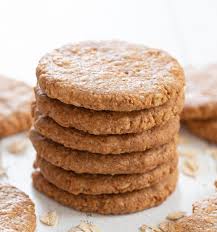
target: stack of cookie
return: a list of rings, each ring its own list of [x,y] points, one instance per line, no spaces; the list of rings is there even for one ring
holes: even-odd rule
[[[185,123],[191,132],[192,132],[196,135],[207,140],[212,142],[217,143],[217,64],[213,64],[200,68],[190,68],[186,70],[186,78],[187,82],[186,95],[186,102],[182,113],[181,118]]]
[[[65,46],[46,55],[41,59],[37,68],[38,85],[35,89],[36,103],[34,128],[30,134],[31,139],[37,153],[36,167],[40,170],[33,174],[33,183],[36,189],[63,204],[82,211],[106,214],[121,214],[139,211],[160,204],[174,191],[177,180],[177,168],[176,137],[179,130],[179,117],[183,104],[183,97],[184,75],[182,69],[176,60],[163,51],[118,41],[105,41],[103,42],[85,42]]]

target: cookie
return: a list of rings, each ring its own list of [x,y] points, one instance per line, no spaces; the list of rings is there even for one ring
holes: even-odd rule
[[[217,197],[215,193],[215,195],[207,199],[197,202],[193,204],[193,213],[191,216],[187,216],[181,219],[174,223],[171,223],[167,231],[164,232],[216,232],[217,230]]]
[[[179,130],[179,117],[176,117],[172,120],[162,126],[156,127],[139,134],[110,135],[93,135],[77,130],[73,128],[65,128],[58,125],[55,121],[48,117],[40,115],[36,115],[34,126],[37,131],[44,136],[52,140],[65,146],[73,149],[86,151],[94,153],[107,154],[117,154],[130,152],[143,151],[147,150],[147,149],[162,145],[169,142],[175,137]]]
[[[74,150],[67,148],[44,137],[37,133],[36,131],[32,130],[30,133],[30,138],[37,153],[41,157],[47,161],[66,170],[71,171],[78,173],[105,174],[123,174],[144,173],[149,171],[164,163],[168,162],[173,159],[177,156],[176,149],[176,142],[174,139],[167,144],[163,145],[159,147],[148,150],[144,152],[139,152],[110,155],[105,155],[86,152]]]
[[[126,193],[118,194],[89,195],[82,194],[76,195],[71,194],[63,190],[59,189],[52,184],[47,181],[39,172],[34,172],[32,178],[33,176],[33,184],[36,189],[51,198],[66,206],[68,206],[80,211],[104,214],[122,214],[131,213],[139,211],[156,206],[160,204],[175,190],[177,179],[177,172],[175,172],[170,176],[164,180],[157,184],[151,187],[136,191]]]
[[[217,94],[215,86],[217,86],[217,64],[212,64],[200,69],[196,69],[190,68],[186,70],[186,99],[184,108],[181,117],[182,120],[188,120],[199,119],[203,120],[217,117]]]
[[[191,120],[186,122],[186,125],[189,130],[194,134],[198,136],[211,142],[217,143],[217,119],[211,119],[207,120]]]
[[[175,99],[171,99],[166,103],[162,105],[157,107],[144,110],[128,112],[103,111],[99,111],[89,110],[84,108],[62,103],[58,100],[49,98],[42,91],[38,86],[35,89],[36,102],[38,110],[45,115],[50,117],[60,125],[64,127],[72,127],[82,131],[97,135],[102,134],[117,134],[136,133],[140,133],[155,126],[163,125],[175,116],[180,115],[182,110],[184,101],[183,92]]]
[[[149,108],[159,106],[165,103],[171,98],[178,95],[183,88],[184,84],[184,71],[175,59],[165,52],[160,50],[120,41],[100,41],[98,42],[90,41],[73,44],[66,45],[47,54],[39,61],[36,72],[38,83],[42,90],[51,98],[57,99],[67,104],[71,104],[80,107],[97,110],[126,111],[140,110]]]
[[[27,130],[31,127],[32,121],[31,113],[30,111],[31,107],[31,103],[33,99],[33,89],[24,83],[19,81],[10,79],[1,75],[0,76],[0,138],[21,132]]]
[[[28,196],[24,193],[18,189],[10,185],[6,184],[0,184],[0,231],[11,232],[15,232],[19,231],[26,232],[31,232],[35,231],[36,225],[35,207],[34,204]]]
[[[38,156],[35,163],[36,167],[41,169],[40,171],[44,178],[54,185],[59,188],[75,195],[81,194],[96,195],[103,194],[120,193],[129,192],[146,188],[158,183],[171,174],[177,168],[178,158],[174,159],[167,163],[161,165],[150,171],[146,173],[140,174],[133,174],[111,175],[77,174],[71,171],[67,171],[61,168],[55,166],[46,161],[39,156]]]

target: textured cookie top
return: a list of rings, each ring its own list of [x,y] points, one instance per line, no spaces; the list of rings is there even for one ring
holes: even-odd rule
[[[26,232],[31,232],[35,231],[36,221],[34,204],[26,194],[22,192],[18,189],[10,185],[5,185],[1,184],[0,187],[0,231],[11,232],[15,232],[19,231]]]
[[[184,76],[183,71],[178,62],[164,51],[148,48],[141,45],[130,44],[126,42],[116,41],[108,41],[94,42],[88,41],[64,46],[45,55],[40,61],[36,71],[39,85],[49,97],[58,99],[65,103],[92,109],[99,110],[126,111],[139,110],[157,106],[164,103],[181,90],[184,84]]]
[[[213,64],[207,66],[200,69],[192,68],[186,69],[186,100],[184,109],[182,115],[182,120],[197,119],[205,119],[215,117],[217,116],[217,90],[216,92],[217,84],[217,64]]]

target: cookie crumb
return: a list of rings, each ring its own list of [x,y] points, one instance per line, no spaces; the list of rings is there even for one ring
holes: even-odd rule
[[[196,177],[196,176],[198,169],[198,165],[196,161],[197,160],[190,158],[192,159],[185,159],[182,165],[182,170],[183,174],[188,175],[186,176]]]
[[[17,140],[11,143],[7,148],[8,152],[13,153],[11,154],[15,154],[22,153],[24,150],[25,152],[26,146],[27,148],[27,143],[26,139],[22,140]]]
[[[177,212],[173,212],[167,215],[166,219],[170,220],[171,221],[175,221],[180,219],[186,215],[186,213],[181,211],[175,211]]]
[[[68,232],[101,232],[101,230],[95,225],[89,222],[81,222],[80,224],[75,227],[71,228]]]
[[[58,221],[58,216],[56,212],[55,211],[51,211],[45,214],[40,217],[40,221],[44,224],[49,226],[53,226],[57,225]]]

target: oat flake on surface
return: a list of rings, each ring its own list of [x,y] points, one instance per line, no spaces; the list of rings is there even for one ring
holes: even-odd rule
[[[101,230],[95,225],[89,222],[81,222],[80,224],[75,227],[71,228],[68,232],[101,232]]]
[[[186,215],[186,213],[181,211],[177,211],[175,212],[169,213],[166,218],[167,219],[171,221],[175,221],[179,219],[180,219]]]
[[[198,169],[198,165],[196,160],[194,159],[185,159],[182,165],[182,170],[183,174],[188,175],[186,176],[196,177],[196,176]]]
[[[27,146],[27,140],[25,139],[20,140],[22,139],[18,140],[17,140],[13,142],[10,144],[9,145],[7,148],[8,152],[13,153],[11,154],[16,154],[24,152]]]
[[[40,217],[40,221],[44,224],[49,226],[53,226],[57,225],[58,221],[58,216],[56,212],[55,211],[51,211],[45,214]]]

